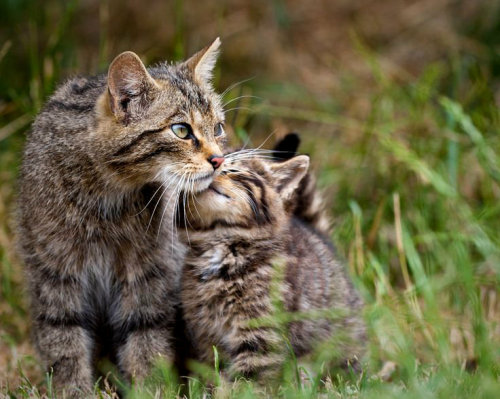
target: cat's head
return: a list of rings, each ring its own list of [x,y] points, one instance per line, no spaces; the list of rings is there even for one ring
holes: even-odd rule
[[[240,229],[267,230],[271,226],[276,226],[287,219],[291,202],[301,180],[307,172],[309,164],[309,157],[304,155],[297,156],[282,162],[274,162],[261,159],[249,159],[245,157],[239,160],[229,155],[219,175],[215,177],[207,190],[189,196],[185,204],[182,216],[185,220],[186,226],[194,229],[204,230],[220,227],[227,228],[236,227]]]
[[[157,182],[174,189],[194,192],[208,188],[223,159],[223,148],[226,137],[224,129],[224,113],[219,95],[215,93],[210,82],[220,46],[220,40],[216,39],[211,45],[200,51],[186,61],[178,64],[163,64],[147,69],[136,54],[125,52],[116,57],[109,67],[107,83],[107,89],[99,99],[97,105],[97,129],[92,135],[100,157],[99,161],[112,178],[125,185],[139,186],[151,182]]]

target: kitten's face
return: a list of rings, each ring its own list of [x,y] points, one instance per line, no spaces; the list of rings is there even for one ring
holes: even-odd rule
[[[203,50],[184,63],[177,65],[162,65],[146,70],[139,59],[132,53],[125,53],[117,57],[110,67],[108,75],[108,91],[98,101],[98,127],[96,135],[100,135],[102,163],[111,176],[124,184],[139,185],[151,182],[161,182],[169,191],[176,190],[194,192],[206,189],[218,173],[217,164],[212,159],[222,157],[222,150],[226,137],[224,129],[224,114],[219,96],[213,91],[209,81],[216,57],[219,42],[215,41],[208,49]]]
[[[219,175],[215,177],[207,190],[194,194],[189,197],[185,207],[186,226],[196,229],[215,228],[219,226],[245,228],[265,227],[285,217],[285,208],[293,193],[298,186],[300,181],[307,171],[309,163],[309,157],[301,155],[281,163],[268,162],[256,159],[232,161],[230,154]]]

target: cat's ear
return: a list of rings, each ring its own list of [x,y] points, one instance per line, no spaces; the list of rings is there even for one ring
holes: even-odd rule
[[[193,75],[194,79],[198,82],[205,85],[209,85],[212,79],[215,66],[219,53],[221,42],[219,38],[216,38],[212,44],[199,51],[186,61],[184,62]]]
[[[272,151],[272,155],[275,161],[282,161],[287,160],[297,155],[298,148],[300,144],[300,138],[298,134],[293,132],[290,132],[279,141],[275,145]]]
[[[140,111],[139,105],[144,104],[142,100],[148,93],[157,88],[157,84],[147,71],[144,65],[138,56],[134,53],[130,51],[126,51],[117,56],[110,65],[108,72],[108,91],[110,108],[114,115],[119,119],[127,119],[132,113]]]
[[[283,162],[275,162],[270,165],[273,177],[274,177],[274,185],[281,198],[286,202],[291,199],[294,193],[299,186],[300,182],[307,172],[309,167],[309,157],[305,155],[299,155]]]

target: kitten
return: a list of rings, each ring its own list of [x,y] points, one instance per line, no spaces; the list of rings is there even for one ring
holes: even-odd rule
[[[225,138],[223,110],[220,97],[214,91],[210,82],[220,43],[219,39],[184,62],[175,65],[163,64],[147,69],[133,52],[122,53],[111,63],[107,76],[74,78],[63,84],[48,101],[34,123],[26,142],[19,184],[18,229],[20,255],[24,261],[31,303],[34,343],[47,370],[52,371],[55,389],[74,395],[91,391],[95,379],[94,360],[105,354],[109,355],[127,378],[143,379],[148,373],[152,363],[159,355],[171,361],[174,353],[172,331],[179,300],[179,277],[184,251],[173,232],[173,218],[179,191],[196,191],[206,189],[212,181],[223,158],[221,154]]]
[[[277,265],[284,261],[284,277],[279,286],[285,308],[289,312],[309,313],[323,309],[333,309],[341,313],[337,319],[325,318],[296,321],[288,326],[288,338],[296,355],[300,356],[311,352],[316,344],[334,338],[337,344],[329,350],[338,353],[338,365],[362,356],[365,339],[365,328],[360,315],[362,302],[347,275],[344,266],[338,259],[329,240],[311,225],[293,215],[295,195],[308,169],[309,157],[302,155],[280,162],[273,162],[228,155],[223,169],[206,191],[189,195],[185,207],[180,207],[181,237],[189,247],[182,276],[181,298],[187,330],[193,343],[196,356],[201,361],[210,362],[213,358],[212,345],[216,346],[222,359],[230,364],[230,374],[256,377],[265,379],[278,371],[285,353],[279,330],[265,326],[257,327],[248,325],[251,319],[269,316],[272,312],[271,286]]]

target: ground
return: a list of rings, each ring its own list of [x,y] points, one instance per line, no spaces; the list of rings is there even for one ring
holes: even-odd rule
[[[244,380],[229,386],[217,377],[217,367],[200,369],[185,391],[181,391],[166,368],[158,368],[156,386],[137,388],[129,393],[131,397],[174,396],[203,397],[209,392],[204,383],[210,380],[215,397],[329,397],[404,398],[497,397],[500,387],[500,239],[498,226],[500,218],[500,54],[497,46],[500,33],[500,1],[337,1],[232,1],[209,4],[187,1],[138,3],[133,1],[9,1],[0,5],[0,273],[0,395],[22,398],[46,392],[46,380],[30,344],[28,312],[21,264],[16,256],[14,223],[16,180],[25,135],[33,118],[58,81],[74,74],[104,71],[114,55],[124,50],[135,50],[146,63],[182,58],[221,36],[224,48],[214,83],[227,100],[228,129],[236,142],[250,140],[252,145],[270,147],[274,139],[291,130],[300,132],[303,140],[302,151],[311,155],[312,165],[325,192],[335,225],[332,237],[366,303],[364,314],[369,330],[370,351],[363,375],[333,375],[330,380],[303,383],[293,357],[288,361],[282,380],[265,392]]]

